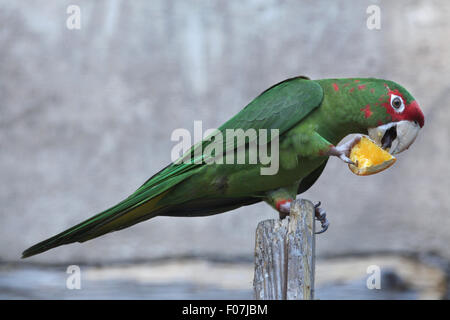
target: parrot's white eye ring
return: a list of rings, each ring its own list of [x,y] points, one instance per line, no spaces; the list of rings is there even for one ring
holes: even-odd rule
[[[391,98],[390,103],[395,112],[399,113],[403,112],[403,111],[405,107],[403,100],[401,97],[394,94],[391,94]]]

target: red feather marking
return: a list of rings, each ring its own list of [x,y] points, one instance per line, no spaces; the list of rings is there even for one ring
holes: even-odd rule
[[[336,92],[339,91],[339,88],[337,84],[335,83],[333,83],[333,87]]]
[[[290,203],[293,201],[289,199],[290,200],[286,199],[284,199],[282,200],[276,201],[276,208],[279,212],[280,211],[280,207],[283,203],[284,204],[288,202]]]
[[[335,146],[332,144],[330,144],[326,150],[319,150],[318,154],[320,155],[318,156],[323,156],[327,155],[327,152],[333,147]]]
[[[373,113],[370,109],[370,105],[368,103],[365,107],[360,109],[360,110],[364,112],[364,115],[366,119],[370,117]]]

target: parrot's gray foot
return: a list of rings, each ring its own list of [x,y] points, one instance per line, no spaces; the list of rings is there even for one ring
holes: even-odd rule
[[[326,213],[324,209],[320,208],[321,203],[320,201],[314,205],[315,209],[315,216],[318,221],[320,221],[322,229],[322,230],[314,233],[319,234],[320,234],[325,232],[328,228],[330,224],[327,218],[326,217]]]
[[[349,157],[350,156],[350,152],[354,145],[358,143],[361,139],[363,135],[355,135],[355,137],[349,141],[343,144],[336,147],[336,146],[331,147],[328,153],[328,155],[332,156],[336,156],[346,163],[356,165]]]
[[[315,211],[315,217],[321,224],[322,230],[314,233],[316,234],[320,234],[325,232],[328,228],[330,224],[326,216],[326,213],[324,209],[320,208],[321,203],[320,201],[314,205]],[[276,205],[279,213],[280,220],[284,219],[284,218],[290,214],[291,205],[291,201],[284,201],[281,203]]]

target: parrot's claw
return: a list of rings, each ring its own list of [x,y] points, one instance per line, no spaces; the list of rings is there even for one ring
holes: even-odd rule
[[[326,213],[324,209],[320,208],[320,206],[321,202],[319,201],[318,203],[314,205],[315,209],[315,216],[318,221],[320,221],[322,229],[322,230],[314,233],[316,234],[320,234],[325,232],[328,228],[330,224],[326,216]]]
[[[320,201],[314,205],[315,211],[315,217],[321,224],[322,230],[314,233],[316,234],[320,234],[325,232],[328,228],[330,224],[326,216],[326,213],[324,209],[320,208],[321,203]],[[291,202],[289,201],[279,205],[279,210],[280,220],[284,219],[285,217],[289,215],[291,206]]]
[[[356,163],[354,162],[344,154],[341,154],[339,157],[340,159],[346,163],[355,165],[356,167]]]
[[[355,145],[361,140],[362,136],[363,135],[355,135],[355,137],[349,141],[343,144],[336,147],[336,146],[331,147],[328,153],[331,156],[336,156],[346,163],[356,165],[349,157],[350,156],[350,152],[354,145]]]

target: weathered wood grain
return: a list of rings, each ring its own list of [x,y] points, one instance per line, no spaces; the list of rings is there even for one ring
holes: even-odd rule
[[[293,202],[289,216],[282,220],[275,219],[259,222],[256,232],[255,251],[254,295],[257,300],[290,300],[313,299],[314,290],[315,249],[314,206],[309,200],[300,199]]]

